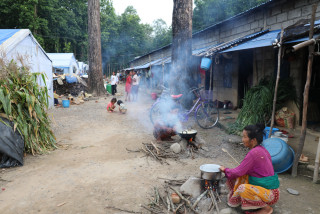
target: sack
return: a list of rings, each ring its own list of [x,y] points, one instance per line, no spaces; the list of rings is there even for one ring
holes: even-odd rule
[[[277,125],[283,127],[290,128],[290,129],[294,128],[295,120],[295,114],[286,107],[283,107],[283,108],[276,112],[275,119]]]

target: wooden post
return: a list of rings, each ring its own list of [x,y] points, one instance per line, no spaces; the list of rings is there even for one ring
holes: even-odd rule
[[[296,153],[292,170],[292,176],[296,178],[297,174],[298,163],[303,150],[305,140],[307,124],[307,113],[308,105],[309,91],[311,79],[312,71],[314,47],[315,47],[314,43],[312,43],[309,47],[309,57],[308,55],[309,61],[308,59],[307,77],[304,91],[303,112],[302,125],[301,132],[298,149]],[[313,38],[314,29],[315,15],[317,8],[317,4],[312,5],[312,14],[311,18],[309,35],[309,39]]]
[[[273,104],[273,108],[271,122],[269,134],[268,138],[270,138],[272,133],[272,131],[274,124],[275,113],[276,107],[277,95],[278,87],[280,76],[281,61],[282,49],[283,31],[283,27],[281,30],[280,42],[280,46],[278,52],[278,64],[277,73],[275,89],[274,94]]]
[[[153,88],[153,76],[152,79],[150,75],[149,79],[150,77],[151,88]],[[151,64],[149,69],[151,74],[152,74],[151,68]],[[150,55],[149,54],[149,64],[151,61]]]
[[[320,150],[320,137],[319,140],[316,156],[315,163],[314,175],[313,178],[313,183],[316,183],[318,181],[319,167]]]

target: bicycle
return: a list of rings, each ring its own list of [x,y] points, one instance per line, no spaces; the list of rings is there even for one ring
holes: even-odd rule
[[[170,91],[166,87],[162,86],[164,90],[162,94],[151,107],[149,115],[152,125],[158,119],[163,117],[166,110],[162,108],[171,104],[168,102],[173,102],[177,105],[179,110],[178,117],[181,122],[187,122],[190,114],[194,111],[194,115],[198,125],[202,128],[207,129],[213,128],[217,124],[219,120],[219,110],[215,107],[213,102],[201,96],[200,90],[204,87],[198,88],[193,88],[189,91],[196,95],[197,99],[189,110],[183,110],[182,106],[180,102],[180,98],[184,95],[183,94],[177,95],[171,95]]]

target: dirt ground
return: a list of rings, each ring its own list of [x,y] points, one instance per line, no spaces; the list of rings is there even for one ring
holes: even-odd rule
[[[55,108],[48,111],[52,121],[53,129],[56,135],[59,148],[45,155],[25,157],[25,166],[7,169],[0,169],[0,214],[36,213],[127,213],[105,207],[111,206],[136,212],[150,213],[140,206],[148,203],[153,187],[161,187],[164,181],[160,178],[177,179],[185,179],[191,176],[200,176],[199,166],[208,163],[214,163],[232,167],[236,166],[232,159],[220,149],[225,148],[240,162],[247,151],[236,141],[240,138],[227,135],[224,131],[218,128],[204,130],[191,122],[191,126],[199,131],[198,135],[206,141],[207,152],[202,152],[202,155],[195,155],[195,160],[187,155],[178,161],[167,159],[169,165],[159,163],[151,158],[145,157],[143,153],[130,153],[125,149],[138,150],[143,144],[154,140],[151,124],[148,117],[148,111],[153,101],[146,94],[141,93],[140,102],[126,103],[128,110],[127,114],[123,115],[118,112],[108,113],[105,108],[112,97],[101,97],[96,100],[88,101],[81,105],[72,105],[68,108]],[[274,207],[274,213],[320,213],[319,203],[320,199],[320,185],[312,183],[310,178],[303,176],[308,173],[303,171],[297,178],[292,178],[289,172],[280,174],[281,191],[280,200]],[[300,195],[291,195],[286,191],[288,187],[299,191]],[[123,85],[119,85],[118,89],[123,95]],[[222,202],[219,207],[224,209],[228,206]],[[242,213],[238,210],[233,209],[233,213]],[[123,96],[119,95],[118,98],[124,100]]]

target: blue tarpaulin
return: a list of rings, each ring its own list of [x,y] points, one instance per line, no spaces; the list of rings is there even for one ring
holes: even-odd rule
[[[0,45],[15,34],[15,33],[19,31],[21,29],[0,29]]]
[[[66,75],[65,78],[66,78],[66,82],[69,83],[77,83],[78,81],[77,77],[70,75],[72,76]]]

